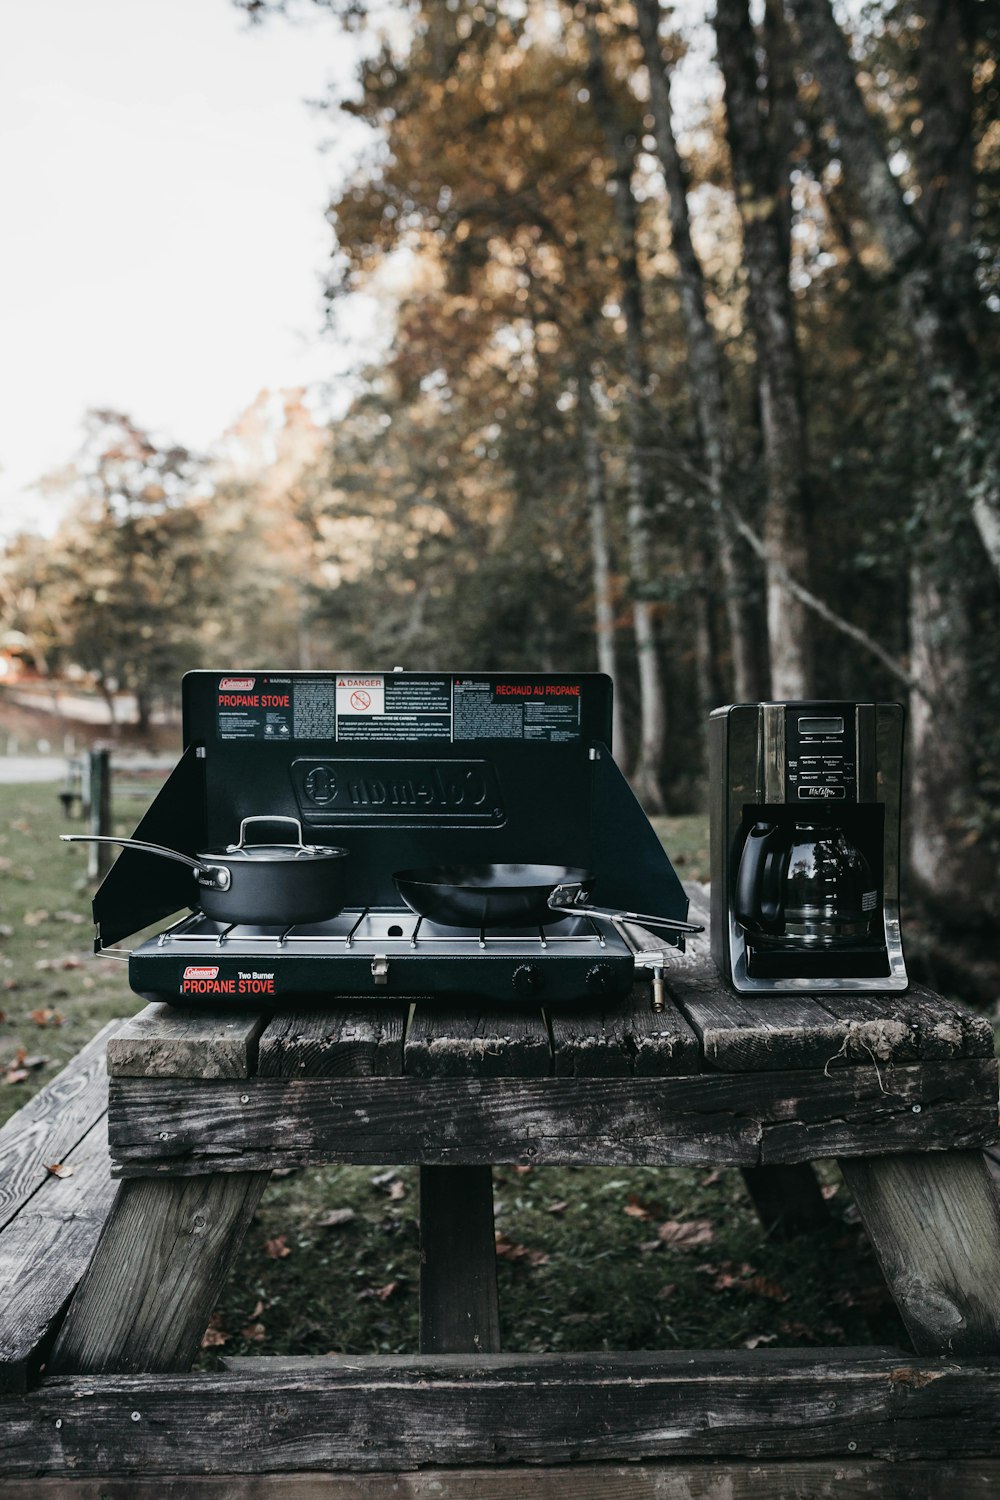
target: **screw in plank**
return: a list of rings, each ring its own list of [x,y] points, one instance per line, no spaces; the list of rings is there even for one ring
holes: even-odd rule
[[[250,1098],[249,1094],[242,1094],[240,1097],[240,1102],[243,1104],[247,1104]]]
[[[56,1429],[61,1429],[64,1420],[58,1417],[55,1421],[55,1425]]]
[[[848,1451],[852,1452],[856,1451],[858,1446],[856,1441],[850,1441],[847,1445]]]
[[[918,1114],[922,1112],[922,1107],[919,1103],[912,1106],[912,1111],[914,1114]]]
[[[131,1419],[133,1422],[137,1422],[141,1420],[141,1414],[137,1409],[131,1413]]]

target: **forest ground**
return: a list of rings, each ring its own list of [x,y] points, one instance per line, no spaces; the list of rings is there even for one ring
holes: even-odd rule
[[[737,1171],[500,1167],[494,1173],[503,1344],[509,1351],[898,1343],[905,1337],[852,1204],[832,1162],[820,1168],[831,1211],[830,1228],[786,1246],[766,1242]],[[203,1361],[210,1364],[217,1353],[405,1352],[416,1348],[419,1268],[417,1171],[384,1168],[330,1167],[275,1176],[265,1194],[206,1333]],[[84,847],[58,844],[57,835],[67,827],[53,786],[0,787],[0,871],[5,894],[0,930],[0,1120],[12,1114],[109,1019],[138,1009],[122,964],[92,959]],[[707,827],[702,818],[667,818],[656,823],[683,878],[707,878]],[[127,834],[139,816],[137,804],[123,803],[115,809],[116,830]]]

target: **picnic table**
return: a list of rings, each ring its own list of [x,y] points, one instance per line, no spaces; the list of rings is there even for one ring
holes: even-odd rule
[[[994,1427],[1000,1384],[1000,1209],[982,1151],[1000,1141],[993,1037],[986,1019],[915,984],[906,995],[740,998],[724,988],[699,938],[669,968],[667,1008],[655,1014],[646,982],[624,1001],[555,1010],[361,1000],[311,1008],[213,1013],[156,1005],[111,1027],[0,1134],[0,1157],[10,1168],[0,1208],[0,1390],[5,1449],[0,1494],[141,1496],[169,1476],[199,1476],[197,1495],[302,1494],[291,1476],[325,1476],[321,1495],[788,1496],[983,1492],[1000,1482]],[[831,1156],[839,1161],[911,1340],[913,1349],[681,1351],[547,1355],[500,1351],[491,1170],[499,1162],[740,1168],[764,1221],[791,1233],[820,1220],[824,1206],[810,1163]],[[409,1356],[224,1358],[215,1372],[189,1372],[223,1282],[272,1170],[336,1162],[420,1165],[420,1348]],[[53,1151],[81,1168],[72,1179],[37,1181],[37,1165]],[[47,1251],[44,1275],[29,1252],[41,1234]],[[696,921],[706,893],[689,887]]]

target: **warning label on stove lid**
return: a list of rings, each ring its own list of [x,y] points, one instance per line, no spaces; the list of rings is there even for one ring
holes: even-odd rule
[[[581,736],[581,687],[579,683],[565,683],[464,679],[456,679],[454,685],[454,740],[506,739],[555,743],[577,741]]]
[[[327,673],[313,677],[229,676],[219,678],[216,696],[216,726],[220,740],[274,743],[309,740],[360,743],[464,742],[486,740],[561,743],[580,741],[583,688],[579,682],[427,675]]]

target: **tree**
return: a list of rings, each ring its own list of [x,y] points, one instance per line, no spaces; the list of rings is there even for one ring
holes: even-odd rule
[[[122,688],[136,693],[138,729],[147,731],[154,697],[160,691],[175,692],[178,675],[199,660],[202,622],[227,585],[224,570],[207,553],[204,522],[208,499],[196,489],[200,465],[186,449],[174,444],[161,445],[123,413],[101,409],[88,414],[86,443],[74,467],[61,481],[73,500],[73,509],[54,540],[46,597],[60,623],[62,654],[92,673],[106,698],[114,722],[114,692]]]

